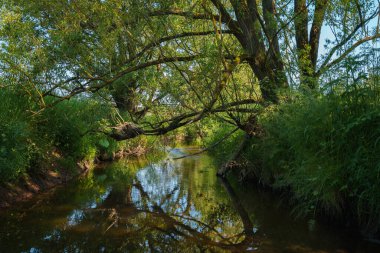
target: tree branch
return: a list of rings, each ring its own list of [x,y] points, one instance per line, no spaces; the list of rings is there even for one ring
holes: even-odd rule
[[[184,11],[180,9],[169,9],[167,10],[159,10],[148,13],[147,16],[150,17],[168,16],[170,15],[177,16],[181,16],[187,18],[195,19],[208,20],[214,20],[212,19],[219,20],[221,16],[217,15],[212,15],[204,13],[195,13],[188,11]]]
[[[375,34],[377,35],[369,36],[368,36],[360,40],[355,43],[335,60],[326,65],[318,71],[317,75],[319,76],[326,71],[326,70],[339,63],[350,53],[356,49],[358,47],[364,43],[375,39],[379,39],[380,38],[380,34]]]
[[[193,32],[186,32],[179,34],[163,37],[144,46],[141,51],[129,59],[127,59],[129,60],[123,64],[127,64],[131,62],[139,57],[141,57],[144,53],[153,48],[159,45],[164,42],[166,42],[177,39],[187,37],[200,36],[204,36],[216,34],[215,33],[214,29],[213,31]],[[233,31],[229,30],[221,30],[216,32],[220,32],[224,34],[233,34]]]
[[[244,99],[246,100],[236,101],[207,111],[203,110],[199,111],[180,115],[168,120],[163,121],[157,124],[156,123],[157,128],[149,129],[144,129],[132,123],[126,122],[116,127],[114,127],[112,133],[105,133],[105,134],[118,141],[135,138],[140,135],[163,135],[169,132],[179,128],[188,124],[196,122],[204,118],[207,114],[211,114],[225,112],[229,110],[233,107],[241,105],[254,104],[260,105],[261,102],[251,99]],[[246,112],[252,113],[252,109],[248,111],[245,111]],[[170,123],[166,126],[161,126],[167,123]]]
[[[231,16],[223,5],[220,1],[221,0],[211,0],[211,1],[216,8],[217,8],[221,15],[221,20],[232,30],[236,32],[237,31],[239,31],[239,28],[237,22],[234,20],[233,20]]]
[[[332,66],[329,62],[339,48],[340,48],[352,39],[357,32],[363,25],[367,23],[375,17],[380,14],[379,8],[377,8],[377,10],[371,15],[366,19],[361,22],[355,27],[351,33],[346,36],[343,40],[331,49],[323,63],[321,64],[320,68],[317,72],[316,75],[319,76],[328,69],[329,66]]]

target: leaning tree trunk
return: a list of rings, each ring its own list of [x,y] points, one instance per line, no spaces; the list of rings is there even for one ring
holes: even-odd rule
[[[227,174],[232,168],[241,166],[240,164],[236,162],[241,156],[247,145],[249,145],[250,141],[252,137],[258,137],[262,136],[263,132],[261,128],[258,124],[258,120],[256,115],[251,115],[247,121],[243,124],[238,127],[245,132],[244,138],[241,141],[237,147],[235,151],[229,158],[226,163],[223,164],[220,168],[217,173],[218,176],[222,177],[226,177]]]
[[[238,146],[235,151],[229,158],[219,169],[217,172],[217,176],[224,178],[226,177],[228,172],[236,165],[237,165],[236,161],[240,156],[243,151],[249,142],[250,136],[246,133],[244,137]]]

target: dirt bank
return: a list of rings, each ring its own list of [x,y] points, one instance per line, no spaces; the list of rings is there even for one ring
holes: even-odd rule
[[[110,155],[102,154],[95,158],[94,162],[86,161],[78,162],[76,168],[74,169],[63,168],[54,162],[50,165],[52,169],[47,169],[43,170],[37,174],[22,176],[17,182],[0,184],[0,210],[12,206],[13,204],[29,200],[38,194],[42,193],[59,185],[62,185],[75,178],[86,173],[96,164],[97,166],[101,164],[130,157],[138,157],[148,153],[149,148],[139,145],[127,150],[121,150]],[[63,159],[61,155],[55,153],[53,157]]]
[[[26,175],[21,178],[16,182],[10,183],[6,183],[0,186],[0,209],[4,209],[11,206],[16,203],[25,201],[29,200],[38,194],[44,192],[57,186],[64,184],[73,179],[89,171],[90,167],[91,167],[90,162],[82,162],[77,164],[76,170],[70,170],[60,169],[59,172],[51,170],[45,170],[35,175]]]

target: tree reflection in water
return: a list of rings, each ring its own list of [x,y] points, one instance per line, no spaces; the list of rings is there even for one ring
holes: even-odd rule
[[[205,155],[177,160],[167,159],[157,163],[147,165],[142,162],[121,161],[99,170],[69,187],[65,187],[57,191],[30,210],[19,215],[17,219],[11,218],[9,223],[22,230],[12,231],[10,226],[3,229],[14,236],[0,239],[0,250],[16,248],[24,252],[240,252],[254,250],[253,224],[229,184],[224,181],[219,182],[215,175],[216,169]]]
[[[240,252],[253,249],[253,225],[230,185],[226,181],[222,181],[223,186],[231,197],[233,208],[225,200],[217,203],[217,196],[212,193],[212,189],[204,189],[217,183],[215,178],[212,182],[201,181],[205,178],[201,175],[193,175],[206,173],[206,171],[194,171],[201,168],[196,164],[200,161],[196,159],[188,159],[181,162],[166,161],[156,165],[151,165],[138,172],[132,184],[127,185],[122,189],[112,191],[108,197],[101,205],[94,209],[86,209],[87,213],[91,214],[91,218],[101,225],[107,237],[121,238],[117,249],[121,251],[134,249],[143,252],[216,252],[223,251]],[[116,247],[113,241],[112,248]]]

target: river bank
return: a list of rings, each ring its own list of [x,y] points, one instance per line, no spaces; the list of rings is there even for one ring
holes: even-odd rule
[[[31,200],[38,195],[50,190],[58,186],[66,184],[72,180],[87,174],[92,169],[97,166],[122,159],[137,157],[144,155],[151,149],[138,145],[134,147],[124,150],[120,150],[111,154],[105,153],[96,156],[94,160],[83,160],[78,162],[73,166],[69,167],[60,165],[60,163],[56,161],[50,164],[49,168],[39,169],[37,173],[22,175],[17,181],[11,182],[7,182],[0,184],[0,210],[12,207],[13,205]],[[56,159],[65,159],[56,155]]]
[[[89,170],[91,166],[89,162],[78,163],[78,167],[74,170],[72,169],[68,170],[68,169],[56,171],[51,169],[42,171],[37,175],[27,175],[23,176],[16,181],[18,182],[9,183],[5,183],[0,186],[0,210],[3,209],[8,208],[17,203],[24,202],[32,199],[37,195],[47,191],[53,188],[66,183],[75,178],[85,173]]]
[[[289,93],[285,102],[267,108],[256,118],[257,130],[252,132],[250,140],[244,142],[245,135],[243,131],[237,132],[211,151],[216,160],[223,164],[232,158],[243,142],[244,147],[240,154],[238,161],[244,168],[240,170],[242,177],[254,177],[259,184],[287,194],[282,194],[285,200],[291,202],[295,214],[299,216],[311,216],[320,215],[352,227],[358,227],[363,234],[370,235],[379,235],[380,229],[380,162],[379,158],[380,148],[380,123],[379,88],[369,84],[341,93],[334,93],[323,96],[314,96],[313,94]],[[226,128],[223,122],[217,122],[208,133],[207,147],[212,145],[235,129],[234,125]]]

